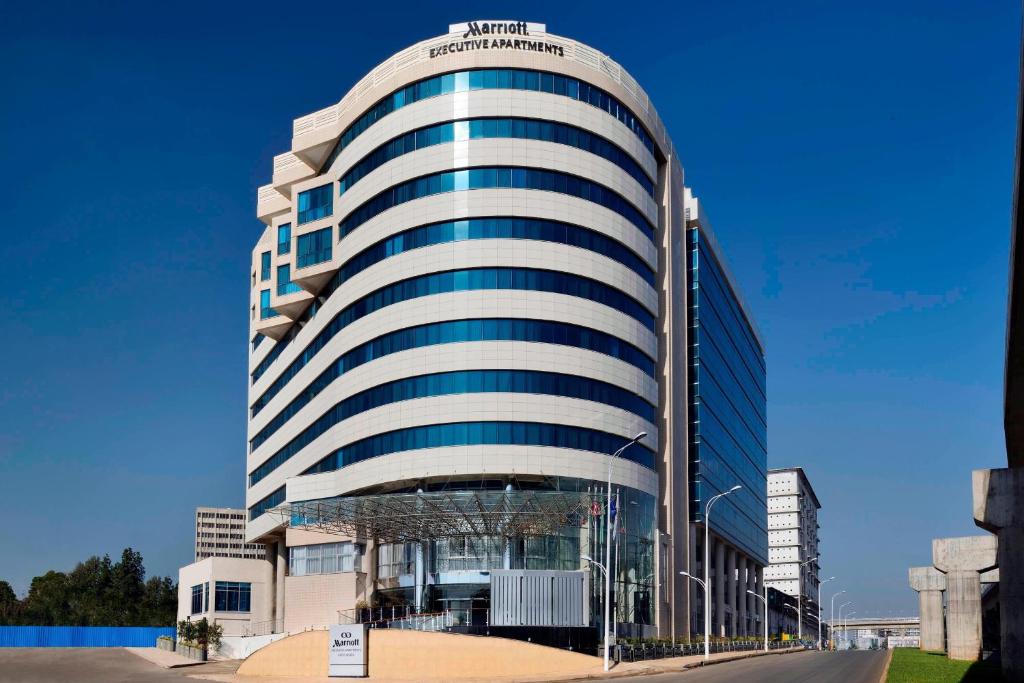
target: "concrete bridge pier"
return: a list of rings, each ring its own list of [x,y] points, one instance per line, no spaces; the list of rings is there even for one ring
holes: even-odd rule
[[[973,471],[972,477],[974,517],[977,525],[995,534],[998,538],[998,561],[1001,578],[999,589],[1000,624],[1000,655],[1004,677],[1011,683],[1024,683],[1024,467]]]
[[[933,539],[933,563],[936,569],[946,574],[947,602],[948,658],[956,660],[976,661],[980,658],[982,643],[981,579],[980,573],[996,567],[997,538],[993,535],[939,539]]]
[[[945,623],[943,607],[943,593],[946,589],[946,575],[933,567],[915,567],[909,569],[909,580],[911,588],[919,593],[920,617],[920,649],[926,651],[945,651]]]

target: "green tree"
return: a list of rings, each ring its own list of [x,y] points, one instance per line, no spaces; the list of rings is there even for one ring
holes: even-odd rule
[[[23,606],[23,623],[34,625],[73,625],[70,615],[68,580],[67,575],[61,572],[56,572],[52,570],[43,575],[33,578],[29,591]]]
[[[121,560],[113,566],[112,579],[112,593],[110,597],[110,606],[114,613],[113,618],[117,625],[137,625],[146,590],[145,585],[145,571],[142,555],[129,547],[123,550]]]
[[[152,626],[165,626],[174,624],[177,612],[177,587],[170,577],[151,577],[146,583],[139,625]]]
[[[87,626],[96,625],[124,625],[117,621],[112,607],[113,603],[112,587],[113,581],[113,566],[109,557],[98,558],[94,556],[79,564],[75,568],[68,576],[70,622],[79,625]]]
[[[177,586],[170,577],[152,577],[147,581],[142,555],[130,548],[124,548],[119,562],[113,563],[109,556],[91,557],[77,565],[68,574],[52,571],[34,578],[26,598],[19,602],[8,584],[0,580],[0,624],[106,626],[165,626],[174,624],[177,610]]]
[[[17,623],[20,611],[20,604],[13,589],[7,581],[0,581],[0,625],[13,625]]]

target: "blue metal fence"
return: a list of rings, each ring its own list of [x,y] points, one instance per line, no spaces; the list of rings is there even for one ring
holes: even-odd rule
[[[158,636],[175,636],[176,631],[175,627],[86,627],[64,626],[0,626],[0,647],[154,647]]]

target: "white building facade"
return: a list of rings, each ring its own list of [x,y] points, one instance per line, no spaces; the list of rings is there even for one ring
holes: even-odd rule
[[[687,636],[704,628],[692,615],[699,591],[678,572],[699,573],[704,500],[737,484],[744,488],[716,505],[712,521],[716,633],[757,634],[758,606],[745,589],[758,589],[768,554],[765,525],[764,354],[760,339],[719,255],[704,212],[684,185],[682,168],[658,114],[639,85],[614,61],[585,45],[547,32],[544,25],[504,21],[459,24],[386,60],[352,88],[339,103],[294,121],[291,151],[275,157],[272,183],[258,189],[257,216],[266,226],[252,253],[248,455],[246,472],[247,541],[267,544],[275,619],[289,630],[325,625],[362,606],[411,606],[423,610],[487,610],[490,569],[528,569],[588,572],[595,626],[601,619],[600,573],[584,557],[604,558],[607,508],[602,504],[609,468],[615,496],[615,607],[621,635]],[[595,501],[562,528],[543,532],[438,531],[438,520],[417,539],[392,525],[387,539],[366,532],[400,510],[502,504],[517,511],[583,499]],[[697,393],[696,367],[709,376],[729,361],[744,365],[743,376],[715,391],[729,396],[748,383],[751,407],[734,416],[704,413],[719,394]],[[741,349],[725,362],[710,357],[714,336],[734,335]],[[688,336],[703,325],[707,359],[698,359]],[[714,314],[714,298],[721,300],[721,333],[697,316]],[[706,292],[698,315],[695,273],[698,259]],[[641,432],[647,435],[609,463],[610,455]],[[750,423],[740,440],[721,436],[745,421]],[[721,467],[700,469],[717,456]]]
[[[273,565],[263,560],[242,559],[221,557],[210,557],[179,569],[178,582],[178,621],[187,620],[198,621],[204,618],[223,627],[223,636],[251,636],[256,628],[267,632],[274,631],[273,618]]]
[[[769,565],[765,572],[765,583],[770,587],[795,597],[799,595],[802,608],[804,625],[817,629],[820,578],[819,573],[820,561],[812,561],[820,556],[817,513],[821,505],[803,469],[796,467],[768,470],[768,523]]]
[[[209,557],[223,557],[241,559],[265,559],[265,549],[262,544],[247,543],[245,539],[246,514],[244,509],[202,507],[198,507],[195,516],[195,561],[200,561]]]

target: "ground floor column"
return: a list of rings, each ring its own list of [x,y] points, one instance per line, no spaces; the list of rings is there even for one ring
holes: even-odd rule
[[[712,633],[716,636],[724,636],[725,592],[725,545],[719,540],[715,540],[715,560],[713,570],[713,579],[715,599],[715,613],[713,617],[713,624]]]
[[[285,607],[285,580],[288,561],[286,541],[282,534],[275,545],[276,555],[275,584],[275,606],[274,611],[275,627],[284,629]]]
[[[727,609],[728,616],[726,620],[726,635],[734,638],[737,634],[737,553],[735,549],[730,548],[727,550],[726,571]]]
[[[748,563],[746,556],[740,555],[737,565],[737,577],[736,581],[737,585],[738,628],[737,633],[738,636],[745,636],[749,635],[748,624],[747,599],[749,596],[746,594]]]
[[[757,614],[757,605],[760,601],[752,593],[745,593],[745,597],[747,601],[747,611],[749,623],[748,630],[748,635],[756,637],[763,635],[763,631],[758,628],[756,616]],[[757,566],[752,560],[748,560],[748,565],[746,581],[746,590],[759,594],[756,578],[757,574]]]

